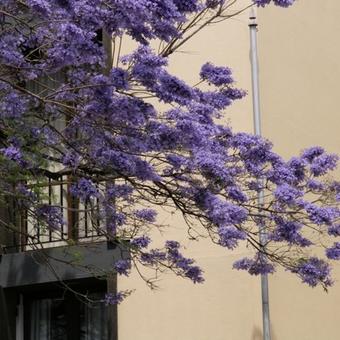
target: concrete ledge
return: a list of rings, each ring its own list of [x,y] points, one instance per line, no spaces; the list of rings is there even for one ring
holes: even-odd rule
[[[117,245],[110,244],[106,242],[88,243],[75,246],[65,246],[17,253],[5,254],[1,255],[0,270],[0,286],[5,288],[17,287],[36,284],[56,282],[62,280],[72,280],[77,279],[103,276],[106,272],[111,270],[114,263],[120,259],[127,259],[129,256],[128,251]]]

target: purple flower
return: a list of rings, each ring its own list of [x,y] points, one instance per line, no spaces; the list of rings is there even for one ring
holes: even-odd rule
[[[171,240],[167,240],[169,241],[166,241],[165,245],[167,249],[172,250],[179,249],[180,247],[180,243],[176,241]]]
[[[339,217],[339,211],[337,208],[331,207],[320,207],[314,204],[310,203],[308,203],[305,208],[307,213],[308,213],[310,220],[314,223],[318,225],[327,224],[325,225],[330,225],[335,219]]]
[[[212,91],[198,92],[196,89],[196,93],[198,93],[200,97],[200,100],[202,104],[212,106],[215,110],[220,110],[224,109],[232,104],[234,98],[231,98],[230,93],[227,91],[222,90]]]
[[[236,201],[236,202],[245,203],[248,199],[245,193],[239,188],[235,186],[231,186],[233,187],[228,188],[227,193],[228,191],[228,196],[232,199]]]
[[[163,66],[167,66],[167,59],[156,55],[152,52],[151,48],[146,46],[140,46],[135,52],[130,55],[123,58],[122,60],[124,63],[133,62],[132,75],[145,86],[149,88],[153,88],[157,80],[159,73]]]
[[[340,224],[333,224],[328,227],[328,234],[332,236],[336,236],[334,237],[340,236]]]
[[[199,267],[194,265],[194,260],[189,258],[184,257],[179,251],[180,244],[176,241],[166,241],[167,255],[167,259],[172,267],[178,270],[178,274],[188,278],[194,283],[200,283],[204,282],[203,271]]]
[[[284,7],[288,7],[292,5],[295,1],[296,0],[273,0],[274,4],[277,6]],[[267,5],[272,1],[270,0],[253,0],[254,3],[259,6],[263,7]]]
[[[21,183],[18,183],[15,189],[20,195],[19,199],[21,200],[21,204],[25,205],[30,202],[36,202],[38,198],[37,194],[25,184]]]
[[[64,156],[62,160],[63,164],[68,167],[73,168],[79,167],[78,166],[80,162],[80,158],[79,155],[73,152],[67,152]]]
[[[119,198],[128,199],[133,192],[133,190],[134,190],[132,186],[125,184],[114,184],[116,185],[112,185],[108,186],[106,193],[107,197],[110,199]]]
[[[201,67],[200,78],[211,85],[207,91],[201,84],[191,86],[167,68],[169,57],[184,40],[180,27],[187,27],[191,19],[204,11],[211,15],[225,9],[226,0],[112,0],[107,7],[101,0],[27,0],[24,15],[18,1],[3,0],[5,14],[21,20],[4,20],[6,29],[0,32],[0,60],[3,76],[0,82],[0,107],[2,152],[2,191],[12,193],[15,187],[21,206],[32,210],[40,224],[59,229],[63,222],[62,208],[43,204],[46,195],[30,196],[29,190],[20,190],[18,183],[26,183],[30,186],[40,181],[43,172],[70,174],[74,179],[70,192],[88,206],[99,205],[99,211],[93,218],[105,221],[109,237],[135,236],[130,240],[130,250],[139,262],[156,270],[169,269],[178,275],[198,283],[203,281],[203,273],[193,259],[183,256],[178,241],[167,241],[162,249],[148,249],[151,240],[147,232],[156,220],[156,211],[142,208],[160,204],[179,208],[189,219],[197,217],[222,246],[232,249],[258,229],[251,229],[256,221],[255,191],[262,189],[275,190],[275,199],[268,203],[275,216],[270,215],[269,209],[263,212],[264,222],[270,226],[271,240],[299,249],[309,244],[302,236],[301,224],[291,220],[297,210],[304,222],[312,222],[316,228],[327,226],[330,234],[340,234],[336,224],[339,214],[335,208],[311,203],[302,194],[317,187],[309,181],[311,176],[322,176],[335,167],[336,159],[319,148],[310,149],[286,162],[272,150],[272,144],[263,138],[247,133],[233,133],[229,127],[222,125],[223,110],[246,95],[245,91],[234,87],[231,68],[206,63]],[[234,265],[255,274],[273,272],[273,266],[260,255]],[[107,54],[100,33],[102,29],[115,39],[117,63],[107,71]],[[119,58],[119,40],[125,35],[140,45],[130,55]],[[113,264],[113,270],[122,275],[128,275],[132,265],[130,260],[120,260]],[[340,195],[340,191],[327,184],[316,192],[321,199]],[[271,3],[284,7],[291,5],[294,0],[254,0],[260,7]],[[119,303],[125,295],[120,293],[107,295],[106,303]],[[165,41],[157,52],[150,47],[155,40]],[[164,110],[158,105],[163,102]]]
[[[129,86],[128,79],[128,72],[123,69],[117,67],[111,69],[110,74],[109,76],[116,89],[122,89],[127,90]]]
[[[209,204],[207,207],[209,217],[214,224],[219,226],[232,225],[241,223],[245,221],[247,217],[247,213],[245,209],[239,206],[224,202],[216,198],[211,201],[205,201]]]
[[[281,202],[291,205],[296,203],[296,201],[298,198],[303,196],[303,192],[302,191],[295,188],[290,185],[286,184],[278,185],[274,193],[275,198]]]
[[[331,170],[333,170],[336,168],[339,158],[337,155],[331,154],[323,154],[317,157],[316,157],[312,160],[310,168],[311,172],[314,176],[319,176],[324,175]]]
[[[294,176],[296,182],[300,182],[304,180],[306,175],[306,165],[304,160],[297,157],[292,157],[287,164],[290,170]]]
[[[210,63],[207,63],[202,66],[200,73],[200,77],[204,80],[206,80],[210,83],[217,86],[227,85],[233,83],[233,79],[231,75],[231,70],[227,67],[217,67]]]
[[[77,183],[72,185],[71,189],[71,193],[75,196],[78,197],[84,201],[94,197],[98,197],[98,189],[97,189],[92,181],[85,178],[80,178]]]
[[[209,8],[215,8],[220,4],[224,3],[226,1],[224,0],[206,0],[206,7]]]
[[[131,261],[129,260],[119,260],[115,262],[113,267],[118,274],[128,276],[129,272],[131,268]]]
[[[141,248],[147,248],[151,241],[150,237],[143,235],[144,236],[134,238],[130,240],[130,245],[134,247]]]
[[[315,257],[313,257],[306,259],[302,259],[292,271],[300,277],[302,281],[313,287],[319,284],[323,284],[326,287],[332,285],[332,281],[330,277],[330,271],[331,273],[330,266],[323,260],[319,259]]]
[[[26,110],[28,105],[28,101],[24,97],[20,96],[17,92],[13,91],[11,91],[11,92],[4,96],[1,101],[0,104],[0,113],[1,117],[11,119],[16,119],[22,117],[22,116]]]
[[[308,188],[313,191],[320,191],[324,190],[325,186],[322,182],[314,180],[315,179],[311,179],[307,181],[307,184],[306,182]]]
[[[260,192],[263,188],[263,185],[258,181],[253,181],[249,182],[247,186],[248,186],[249,189],[256,192]]]
[[[196,11],[200,8],[199,4],[197,0],[174,0],[174,3],[177,7],[180,12],[192,12]]]
[[[325,150],[321,147],[315,146],[317,147],[312,147],[305,150],[304,151],[301,156],[303,158],[301,159],[305,159],[310,163],[312,163],[315,158],[320,156],[325,153]]]
[[[140,258],[142,263],[146,264],[155,265],[158,263],[166,260],[166,253],[157,249],[153,249],[148,253],[142,253]]]
[[[267,5],[272,1],[270,0],[253,0],[254,3],[258,6],[259,6],[263,7]]]
[[[229,88],[223,90],[222,93],[232,100],[241,99],[247,95],[247,91],[241,89],[233,88],[229,87]]]
[[[233,226],[225,226],[218,228],[218,234],[220,238],[219,243],[223,246],[228,248],[229,249],[233,249],[238,245],[238,241],[241,240],[245,240],[247,235],[246,234],[243,230],[240,230]]]
[[[202,283],[204,282],[203,273],[202,269],[200,267],[196,266],[191,266],[185,270],[185,276],[190,279],[193,283]]]
[[[49,15],[51,10],[51,7],[48,1],[40,0],[27,0],[28,5],[34,10],[40,13],[45,16]]]
[[[38,223],[40,221],[46,224],[49,228],[54,229],[60,229],[63,224],[64,226],[65,222],[63,216],[62,210],[61,208],[57,206],[47,205],[42,205],[38,207],[37,207],[35,211],[36,215],[38,219]]]
[[[306,247],[312,245],[311,241],[301,235],[300,231],[303,225],[299,223],[300,222],[287,220],[281,217],[275,217],[274,220],[276,224],[276,228],[269,236],[270,239],[279,242],[285,241],[290,244],[294,244],[298,245],[302,247]]]
[[[10,147],[0,149],[0,150],[6,158],[19,163],[23,162],[21,150],[14,146],[8,146]]]
[[[234,262],[233,267],[235,269],[240,270],[244,270],[248,271],[251,275],[272,274],[275,270],[273,265],[270,263],[268,261],[262,254],[257,254],[254,259],[244,258]]]
[[[185,165],[188,161],[185,157],[177,155],[176,155],[170,154],[172,155],[168,155],[167,158],[168,162],[176,169],[179,169],[181,166]]]
[[[152,223],[156,221],[157,212],[155,210],[151,209],[143,209],[135,211],[135,216],[140,219]]]
[[[340,244],[339,242],[335,242],[331,248],[326,249],[326,256],[330,259],[336,260],[340,260]]]
[[[184,105],[190,102],[195,96],[193,89],[184,82],[176,77],[165,72],[161,72],[161,73],[158,77],[159,84],[155,88],[158,97],[165,102],[169,103],[172,102],[176,102],[179,104]]]
[[[247,258],[243,258],[239,260],[238,260],[233,263],[233,268],[239,270],[247,270],[251,267],[255,260]]]
[[[115,305],[119,304],[123,301],[126,296],[124,293],[125,292],[117,292],[116,294],[110,293],[105,294],[105,296],[104,301],[107,306],[111,305]]]
[[[282,7],[288,7],[292,5],[295,1],[296,0],[273,0],[275,5]]]

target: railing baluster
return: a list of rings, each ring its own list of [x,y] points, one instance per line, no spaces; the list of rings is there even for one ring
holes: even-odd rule
[[[52,204],[52,193],[51,178],[49,178],[48,181],[48,202],[51,207]],[[48,230],[49,240],[50,243],[52,240],[52,231],[50,227]]]
[[[43,196],[38,197],[38,201],[50,205],[56,204],[60,207],[63,216],[66,216],[67,224],[61,224],[60,233],[49,228],[45,232],[39,220],[29,215],[28,211],[22,211],[19,216],[15,207],[15,202],[12,202],[11,217],[13,223],[17,223],[20,234],[13,233],[13,242],[19,250],[23,251],[28,250],[27,246],[29,246],[30,240],[36,244],[51,244],[72,239],[75,241],[84,240],[94,240],[102,235],[101,230],[101,220],[100,215],[101,209],[99,197],[89,200],[87,200],[82,204],[70,194],[69,176],[66,177],[66,185],[64,176],[60,176],[57,180],[48,179],[46,186],[41,189],[49,196],[42,200]],[[98,191],[101,187],[97,184]]]
[[[89,237],[88,236],[88,211],[87,213],[88,208],[88,204],[87,199],[84,204],[84,211],[85,209],[84,216],[84,224],[85,234],[85,238]]]
[[[59,180],[60,180],[60,186],[59,184],[60,194],[60,205],[63,217],[64,215],[64,201],[63,184],[63,176],[61,176]],[[64,234],[65,232],[64,228],[64,224],[62,224],[61,227],[61,240],[64,240]]]

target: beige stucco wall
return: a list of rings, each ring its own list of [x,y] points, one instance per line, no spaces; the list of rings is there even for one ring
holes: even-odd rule
[[[263,134],[272,140],[277,151],[286,157],[298,153],[302,148],[314,145],[320,145],[332,152],[339,153],[340,141],[339,125],[340,121],[339,99],[340,55],[340,22],[338,16],[340,12],[340,2],[336,0],[319,1],[313,0],[298,0],[294,6],[285,11],[272,7],[259,11],[259,44]],[[270,296],[272,324],[276,339],[289,340],[331,340],[339,338],[340,322],[340,265],[334,262],[336,284],[327,294],[320,289],[312,289],[302,284],[285,272],[270,278]]]
[[[163,276],[158,284],[160,289],[152,292],[137,275],[127,278],[119,278],[119,288],[137,289],[119,308],[119,340],[225,340],[261,340],[261,315],[259,279],[231,269],[232,263],[242,256],[249,254],[249,250],[244,247],[231,252],[206,242],[197,243],[188,241],[184,221],[178,216],[174,216],[161,212],[159,220],[170,225],[164,235],[156,234],[157,241],[169,239],[179,239],[186,247],[185,254],[196,259],[205,271],[206,282],[202,285],[194,285],[190,282],[170,275]],[[173,72],[192,84],[197,83],[200,67],[206,60],[221,65],[227,65],[233,68],[239,87],[250,89],[250,74],[248,38],[248,14],[243,14],[236,19],[230,20],[215,27],[210,27],[194,38],[177,53],[171,57],[170,67]],[[231,121],[235,129],[251,131],[252,127],[251,97],[237,103],[227,112],[226,121]],[[249,2],[241,0],[236,9]]]
[[[339,138],[338,130],[337,82],[340,75],[340,50],[337,36],[340,26],[337,16],[340,11],[340,4],[335,0],[328,0],[321,4],[315,0],[305,1],[299,0],[295,6],[287,10],[270,7],[259,12],[259,40],[261,91],[264,136],[274,141],[276,150],[287,157],[309,145],[319,144],[334,152],[338,152]],[[195,243],[186,240],[185,226],[180,217],[163,213],[160,220],[169,225],[168,234],[156,234],[157,241],[173,238],[184,242],[187,248],[185,254],[196,258],[205,271],[206,284],[195,285],[170,275],[163,276],[159,283],[159,291],[150,291],[136,273],[131,278],[119,278],[119,289],[137,289],[119,308],[119,340],[262,340],[262,321],[259,279],[230,269],[233,261],[250,250],[243,248],[230,252],[213,246],[208,242]],[[295,278],[285,273],[280,273],[270,278],[270,300],[273,340],[332,340],[338,338],[339,318],[340,282],[327,294],[320,289],[310,289]],[[209,28],[199,35],[172,57],[170,68],[191,83],[195,83],[201,64],[207,61],[232,67],[239,86],[251,92],[249,54],[248,12],[239,17]],[[251,95],[244,100],[234,105],[227,113],[226,119],[230,121],[235,130],[252,131]],[[241,0],[240,7],[249,2]]]

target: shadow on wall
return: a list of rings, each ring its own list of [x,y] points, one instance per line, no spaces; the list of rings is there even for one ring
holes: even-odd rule
[[[262,329],[258,328],[259,327],[254,327],[252,333],[251,340],[263,340],[263,336]],[[277,338],[272,325],[271,326],[271,340],[277,340]]]

